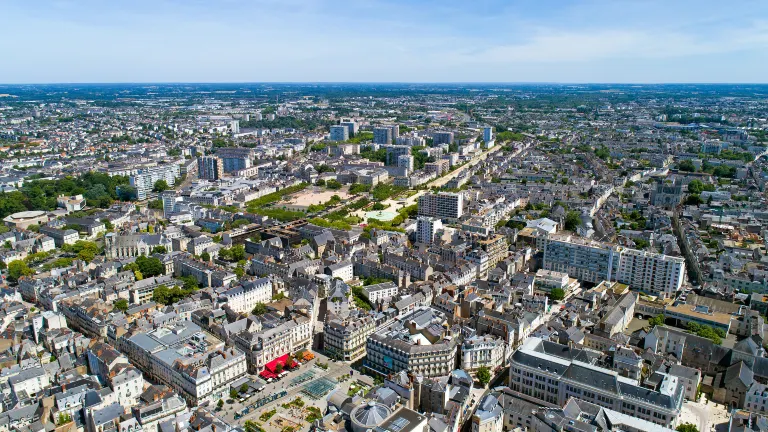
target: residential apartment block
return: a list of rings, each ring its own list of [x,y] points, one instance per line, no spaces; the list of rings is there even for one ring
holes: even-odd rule
[[[204,156],[198,158],[198,178],[206,180],[217,180],[221,179],[224,173],[224,167],[222,159],[216,156]]]
[[[462,193],[455,193],[441,192],[437,194],[428,193],[418,198],[418,215],[434,217],[442,219],[458,219],[463,215],[464,197]]]
[[[621,282],[628,285],[632,288],[665,298],[671,297],[682,288],[686,261],[682,258],[599,243],[569,236],[551,236],[545,240],[543,265],[544,269],[567,273],[570,276],[586,282],[598,283],[604,280]]]
[[[344,125],[331,125],[330,128],[330,133],[329,140],[337,142],[347,141],[350,136],[348,127]]]
[[[155,183],[159,180],[165,180],[168,185],[173,185],[180,174],[180,167],[176,164],[167,164],[157,166],[139,169],[137,173],[129,178],[130,185],[136,189],[137,199],[142,200],[146,199],[148,193],[152,191]]]

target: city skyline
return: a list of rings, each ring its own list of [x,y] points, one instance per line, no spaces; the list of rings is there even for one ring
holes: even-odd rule
[[[359,83],[419,82],[433,83],[765,83],[768,42],[768,5],[761,2],[743,2],[738,8],[719,2],[624,2],[617,4],[601,0],[574,3],[558,2],[545,6],[532,2],[479,1],[469,5],[458,2],[284,1],[263,0],[255,2],[184,3],[175,1],[133,2],[129,5],[58,1],[29,4],[15,1],[5,5],[6,23],[0,33],[11,44],[4,50],[7,67],[0,71],[0,83],[171,83],[330,82]]]

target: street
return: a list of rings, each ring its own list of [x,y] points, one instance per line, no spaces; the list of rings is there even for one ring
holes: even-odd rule
[[[490,155],[502,149],[502,145],[497,145],[487,151],[477,155],[464,165],[449,173],[443,176],[433,180],[427,184],[427,189],[418,191],[404,200],[400,199],[390,198],[382,202],[388,211],[396,212],[401,209],[418,203],[418,198],[425,194],[431,192],[431,187],[441,187],[454,178],[466,170],[474,167],[479,163],[484,160]],[[354,214],[363,218],[366,212],[361,210]],[[518,150],[513,156],[519,154]]]

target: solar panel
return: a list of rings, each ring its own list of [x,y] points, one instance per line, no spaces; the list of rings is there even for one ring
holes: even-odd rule
[[[398,432],[402,430],[408,426],[409,422],[408,420],[402,417],[399,417],[393,421],[390,426],[389,429],[394,432]]]

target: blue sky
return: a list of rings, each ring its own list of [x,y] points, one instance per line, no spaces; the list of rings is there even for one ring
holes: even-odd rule
[[[4,0],[0,3],[3,17],[0,32],[0,83],[122,82],[606,82],[652,83],[657,82],[768,82],[768,0],[711,1],[707,0],[594,0],[590,1],[442,0],[118,0]]]

